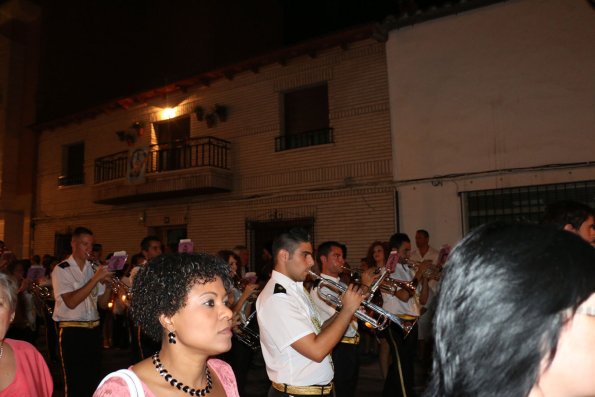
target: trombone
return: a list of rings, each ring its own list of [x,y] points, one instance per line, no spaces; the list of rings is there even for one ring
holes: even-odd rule
[[[365,308],[375,313],[379,316],[374,317],[361,310],[355,312],[355,317],[364,322],[366,326],[381,331],[385,329],[389,326],[391,321],[400,326],[406,337],[412,329],[415,323],[403,320],[394,314],[389,312],[377,305],[371,303],[371,297],[380,285],[387,274],[386,269],[381,269],[381,275],[370,288],[370,296],[360,304]],[[326,279],[309,270],[309,274],[318,282],[318,294],[321,299],[338,310],[342,307],[342,303],[338,295],[342,294],[348,289],[343,285],[331,280]],[[332,292],[327,293],[323,292],[324,287]]]

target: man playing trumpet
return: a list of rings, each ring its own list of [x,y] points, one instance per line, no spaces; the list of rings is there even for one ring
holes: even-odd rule
[[[294,229],[279,236],[273,243],[273,256],[275,263],[271,278],[260,294],[256,303],[262,351],[268,375],[272,383],[268,393],[269,397],[281,396],[328,395],[332,393],[333,366],[330,354],[335,345],[340,341],[364,297],[358,288],[352,285],[346,290],[342,297],[342,310],[323,326],[320,316],[303,284],[314,263],[312,246],[309,235],[303,229]]]
[[[357,320],[353,317],[343,336],[332,352],[335,376],[334,375],[335,397],[354,396],[356,388],[359,370],[358,350],[359,338]],[[345,263],[343,245],[335,241],[328,241],[319,245],[316,253],[318,262],[321,267],[321,277],[332,281],[339,284],[339,278]],[[319,296],[319,286],[315,285],[309,293],[323,321],[324,322],[336,315],[336,308],[330,305]]]
[[[113,276],[106,266],[100,264],[94,272],[88,258],[93,246],[93,234],[88,228],[78,227],[73,232],[71,241],[72,255],[56,266],[52,274],[52,282],[55,300],[53,319],[59,325],[59,347],[61,355],[65,386],[65,396],[91,396],[100,379],[101,351],[101,331],[97,306],[98,302],[102,307],[106,307],[111,295],[111,290],[102,285]]]

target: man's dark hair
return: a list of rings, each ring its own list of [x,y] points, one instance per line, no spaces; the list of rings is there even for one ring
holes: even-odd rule
[[[189,292],[195,284],[204,284],[214,281],[217,277],[221,279],[225,290],[229,292],[232,286],[228,264],[218,257],[202,253],[198,254],[177,253],[157,256],[141,269],[135,277],[132,289],[133,299],[131,305],[131,313],[133,318],[145,333],[155,341],[160,342],[163,336],[163,328],[159,320],[160,315],[172,316],[186,305]]]
[[[390,237],[389,242],[389,248],[390,250],[395,249],[399,250],[404,242],[409,242],[410,244],[410,240],[407,234],[403,233],[395,233]]]
[[[420,229],[415,232],[418,233],[423,234],[428,240],[430,236],[428,231],[424,229]]]
[[[80,226],[75,228],[72,234],[72,237],[79,237],[82,235],[89,235],[93,236],[93,234],[91,230],[85,227],[82,227]]]
[[[433,377],[425,396],[527,396],[537,380],[544,365],[549,365],[554,358],[561,331],[574,314],[577,307],[595,292],[595,249],[576,235],[546,226],[489,224],[479,227],[467,235],[453,250],[444,269],[434,320],[435,346],[434,350]]]
[[[273,260],[275,261],[280,250],[283,249],[288,251],[291,257],[295,251],[300,244],[306,242],[311,243],[311,239],[309,234],[305,230],[301,228],[293,228],[287,232],[280,235],[274,240],[272,246],[272,250]]]
[[[151,235],[144,238],[143,239],[140,244],[141,249],[142,251],[146,251],[149,249],[150,243],[154,241],[159,243],[160,245],[161,243],[161,241],[157,236]]]
[[[550,224],[560,229],[562,229],[569,224],[577,231],[581,226],[590,216],[595,217],[595,210],[587,205],[579,202],[566,200],[552,203],[547,206],[542,221],[543,224]]]
[[[316,258],[319,264],[322,265],[320,258],[324,256],[324,257],[328,256],[328,255],[333,247],[336,247],[341,249],[344,257],[345,256],[344,245],[344,244],[340,243],[336,241],[327,241],[322,243],[318,246],[316,253]]]
[[[98,243],[94,243],[92,247],[92,251],[95,252],[97,252],[103,249],[102,244]]]

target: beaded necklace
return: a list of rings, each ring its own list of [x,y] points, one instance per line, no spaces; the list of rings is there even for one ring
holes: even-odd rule
[[[183,384],[173,377],[165,368],[161,362],[159,356],[159,351],[152,356],[154,365],[156,370],[164,379],[167,382],[172,386],[192,396],[204,396],[207,394],[209,394],[212,388],[212,380],[209,368],[205,365],[205,372],[207,380],[207,386],[203,389],[195,389]]]

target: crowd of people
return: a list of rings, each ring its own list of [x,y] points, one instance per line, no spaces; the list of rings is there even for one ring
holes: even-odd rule
[[[318,395],[355,396],[361,357],[377,359],[384,382],[382,396],[414,396],[420,393],[420,378],[425,396],[595,396],[593,347],[595,343],[595,210],[583,204],[565,201],[548,206],[541,225],[486,224],[467,234],[455,247],[432,248],[428,230],[416,230],[413,242],[406,233],[394,233],[385,240],[374,241],[356,267],[347,263],[347,245],[338,241],[328,240],[315,247],[307,231],[295,228],[279,235],[263,251],[261,266],[250,265],[248,248],[240,246],[211,255],[204,253],[163,253],[162,241],[151,235],[140,242],[140,251],[116,275],[107,265],[91,230],[80,226],[72,232],[71,254],[60,261],[48,256],[17,260],[0,241],[0,396],[51,396],[55,382],[45,361],[60,363],[65,396],[245,396],[247,375],[255,360],[263,360],[270,383],[269,397]],[[118,346],[130,350],[130,366],[104,376],[101,372],[102,347]],[[46,323],[48,356],[44,358],[35,347],[39,323]]]

